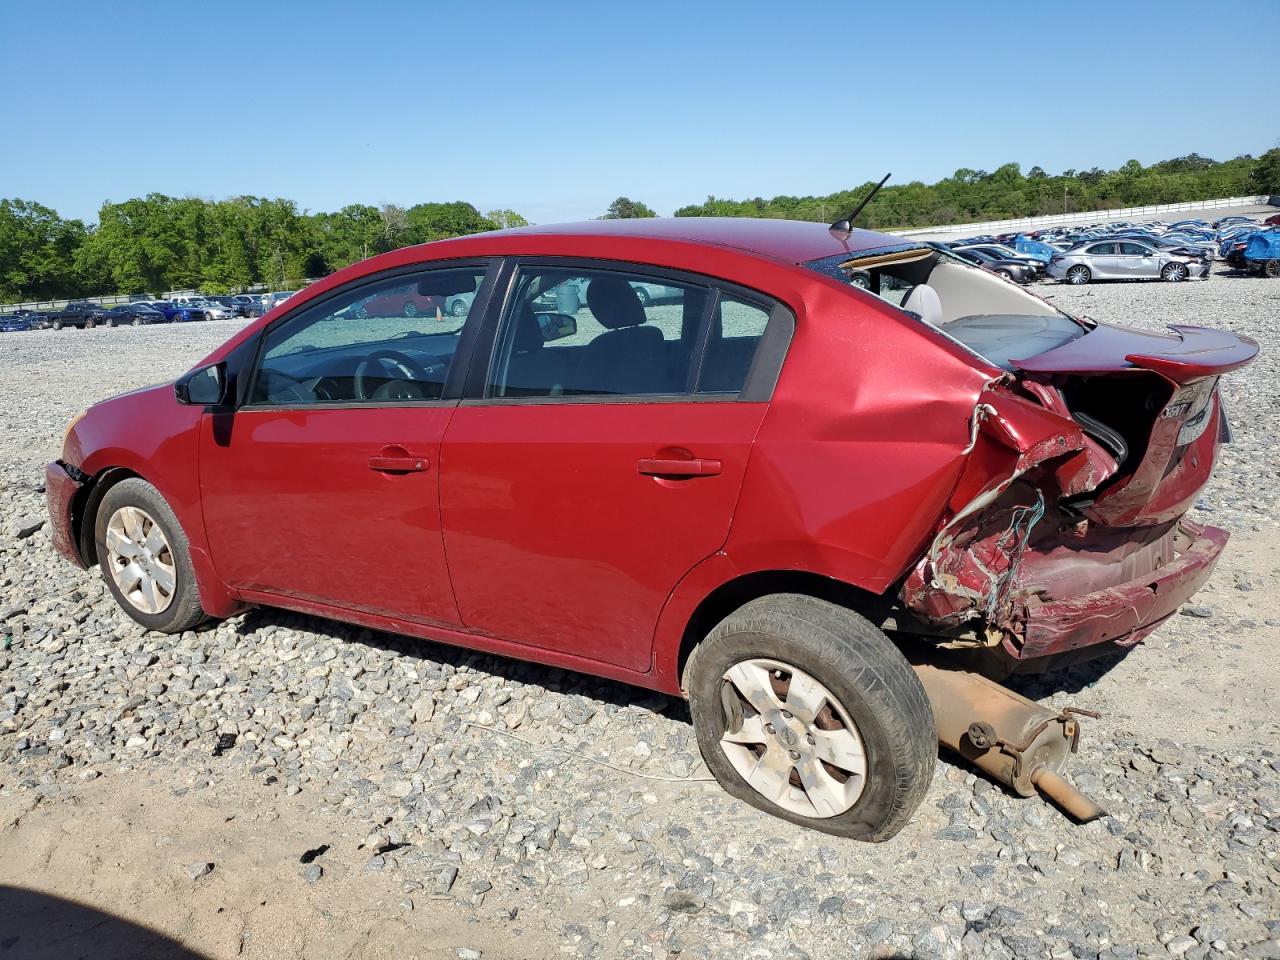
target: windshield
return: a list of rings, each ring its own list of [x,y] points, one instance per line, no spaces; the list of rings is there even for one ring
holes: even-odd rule
[[[863,252],[855,256],[841,255],[808,262],[806,266],[835,280],[867,291],[939,331],[993,365],[1011,371],[1015,361],[1037,355],[1082,336],[1088,328],[1086,324],[995,274],[969,263],[940,245],[903,244]]]

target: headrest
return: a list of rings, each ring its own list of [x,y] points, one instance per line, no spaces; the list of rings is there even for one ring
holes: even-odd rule
[[[587,304],[592,314],[599,323],[610,330],[641,325],[647,320],[641,300],[629,283],[621,278],[608,277],[591,279],[587,289]]]
[[[925,323],[934,326],[940,326],[943,320],[943,311],[940,298],[935,289],[927,284],[920,284],[911,288],[901,302],[901,309],[917,313]]]

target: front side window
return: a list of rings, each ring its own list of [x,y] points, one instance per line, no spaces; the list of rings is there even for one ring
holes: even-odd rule
[[[272,327],[266,334],[250,398],[253,404],[340,404],[440,400],[474,294],[486,274],[479,266],[403,275],[365,284],[299,313]],[[463,293],[470,295],[463,310],[445,308]]]

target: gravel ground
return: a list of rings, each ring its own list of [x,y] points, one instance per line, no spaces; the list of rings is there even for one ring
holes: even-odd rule
[[[1111,815],[1081,828],[1042,803],[1015,798],[944,758],[917,818],[895,840],[877,847],[843,842],[756,813],[706,782],[683,703],[604,681],[273,611],[257,611],[179,638],[148,634],[119,613],[95,573],[80,572],[53,555],[43,523],[42,462],[58,454],[63,426],[85,404],[177,374],[240,326],[235,322],[120,330],[41,332],[0,337],[0,757],[0,864],[21,852],[35,812],[66,822],[60,844],[111,850],[122,821],[86,813],[94,798],[148,784],[148,809],[158,822],[180,822],[189,804],[272,820],[277,808],[331,830],[335,852],[290,868],[273,923],[328,924],[325,885],[349,907],[368,888],[369,912],[425,911],[484,933],[456,956],[503,956],[811,958],[873,956],[1280,958],[1280,766],[1275,645],[1280,641],[1278,505],[1280,282],[1220,276],[1206,283],[1038,287],[1069,310],[1150,329],[1175,321],[1229,326],[1262,341],[1264,356],[1223,385],[1236,436],[1194,514],[1236,534],[1210,589],[1131,655],[1019,683],[1021,692],[1049,703],[1097,709],[1072,775]],[[169,873],[167,896],[208,914],[236,891],[209,886],[238,856],[224,848],[213,874],[187,849],[166,866],[118,859],[115,870]],[[27,883],[51,891],[79,889],[48,855],[24,874]],[[169,934],[220,957],[253,950],[199,937],[199,926],[179,926]],[[367,946],[333,948],[329,956],[381,955]],[[213,757],[220,734],[234,734],[235,744]],[[231,845],[212,823],[206,841]],[[389,881],[402,899],[383,901]]]

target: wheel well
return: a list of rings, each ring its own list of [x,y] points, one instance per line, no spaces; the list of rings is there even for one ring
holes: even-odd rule
[[[125,468],[111,467],[99,472],[82,490],[72,507],[72,517],[75,540],[82,559],[86,565],[91,567],[97,563],[94,533],[98,506],[108,490],[121,481],[131,478],[141,478],[138,474]]]
[[[770,594],[787,593],[807,595],[836,604],[859,613],[866,613],[884,601],[882,597],[842,581],[803,571],[763,571],[742,576],[723,584],[706,597],[697,607],[685,628],[678,653],[677,674],[683,688],[685,666],[692,651],[718,623],[748,602]]]

